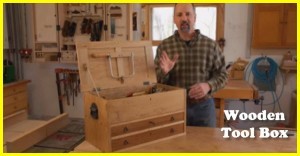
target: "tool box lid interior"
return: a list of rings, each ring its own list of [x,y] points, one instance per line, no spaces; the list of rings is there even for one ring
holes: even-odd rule
[[[156,79],[155,69],[152,50],[152,45],[150,41],[103,41],[99,42],[78,42],[76,45],[76,49],[78,60],[78,66],[80,78],[81,88],[82,91],[92,91],[96,89],[99,90],[123,87],[132,86],[139,86],[152,84],[157,82]]]

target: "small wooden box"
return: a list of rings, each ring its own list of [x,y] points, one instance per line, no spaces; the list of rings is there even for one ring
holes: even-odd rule
[[[107,41],[105,42],[98,42],[78,43],[77,48],[78,64],[81,83],[81,89],[84,93],[85,129],[86,140],[104,152],[116,151],[150,142],[182,135],[186,133],[186,93],[184,89],[160,84],[157,84],[154,63],[152,53],[152,46],[150,41],[125,41],[119,42]],[[156,88],[159,92],[150,92]]]
[[[244,71],[232,70],[230,72],[230,79],[235,80],[243,80],[244,78]]]

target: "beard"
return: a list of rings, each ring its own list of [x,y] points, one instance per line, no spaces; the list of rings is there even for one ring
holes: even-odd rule
[[[182,21],[180,25],[180,30],[183,32],[189,32],[190,30],[190,24],[186,21]]]

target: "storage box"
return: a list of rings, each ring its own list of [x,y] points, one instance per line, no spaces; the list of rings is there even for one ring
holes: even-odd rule
[[[244,78],[244,71],[232,70],[230,72],[230,79],[235,80],[243,80]]]
[[[116,151],[135,146],[163,139],[184,135],[186,131],[186,93],[184,89],[155,83],[156,81],[155,68],[152,53],[152,46],[150,41],[125,41],[119,42],[107,41],[105,42],[96,42],[78,43],[77,47],[78,65],[81,83],[81,89],[84,93],[85,129],[86,140],[104,152]]]

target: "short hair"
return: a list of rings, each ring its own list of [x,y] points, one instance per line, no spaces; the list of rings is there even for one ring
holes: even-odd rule
[[[192,6],[194,12],[196,15],[196,11],[195,8],[194,3],[190,3]],[[174,8],[174,13],[173,13],[175,16],[175,9],[177,4],[185,4],[183,3],[175,3]]]

